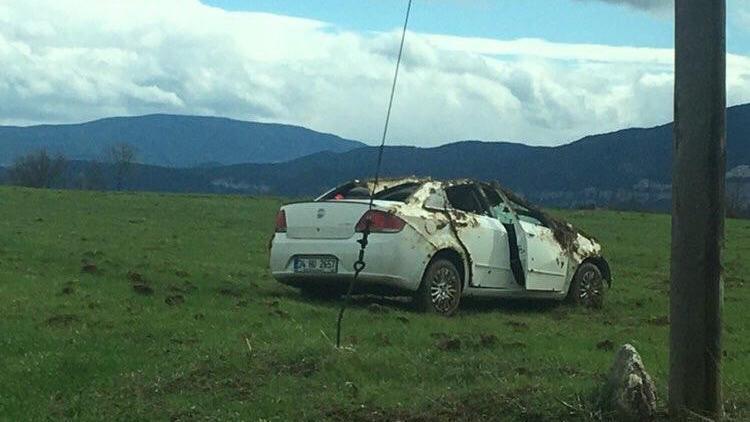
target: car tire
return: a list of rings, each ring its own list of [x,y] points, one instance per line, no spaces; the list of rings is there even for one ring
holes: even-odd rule
[[[424,274],[421,284],[414,297],[414,301],[417,309],[423,312],[435,313],[447,316],[451,316],[457,311],[460,302],[462,281],[461,276],[455,265],[451,261],[444,259],[435,259],[429,265]]]
[[[605,280],[599,268],[590,262],[586,262],[580,265],[571,283],[568,294],[567,301],[570,303],[597,309],[603,307],[605,292]]]

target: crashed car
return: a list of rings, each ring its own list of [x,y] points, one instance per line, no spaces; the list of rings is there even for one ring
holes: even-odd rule
[[[411,295],[420,309],[446,315],[455,313],[462,297],[472,296],[566,300],[591,307],[601,307],[606,289],[611,283],[610,269],[597,241],[566,223],[550,216],[498,184],[466,180],[440,181],[417,177],[381,181],[375,188],[372,182],[353,181],[328,191],[313,201],[292,203],[282,206],[277,214],[275,234],[271,242],[270,265],[273,278],[315,296],[343,294],[353,276],[363,230],[369,229],[364,267],[356,283],[357,293],[374,293],[386,295]],[[369,206],[372,192],[372,210]]]

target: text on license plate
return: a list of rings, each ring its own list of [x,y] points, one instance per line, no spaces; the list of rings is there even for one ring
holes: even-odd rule
[[[299,256],[294,258],[294,272],[311,273],[337,273],[337,258],[328,256]]]

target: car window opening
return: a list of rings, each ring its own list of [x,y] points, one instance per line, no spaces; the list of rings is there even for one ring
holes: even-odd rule
[[[374,199],[379,200],[389,201],[406,202],[408,198],[412,196],[422,185],[421,183],[406,183],[392,187],[379,192],[374,195]]]
[[[503,223],[507,223],[512,221],[512,212],[513,210],[517,214],[519,220],[536,225],[543,226],[547,226],[545,217],[539,211],[532,209],[520,204],[512,199],[508,200],[512,209],[511,211],[502,199],[495,189],[490,188],[486,186],[482,186],[483,192],[489,201],[494,215]]]
[[[321,201],[349,199],[369,199],[369,191],[365,183],[357,181],[353,181],[337,187],[318,199]]]
[[[471,185],[466,184],[448,187],[445,191],[449,202],[454,209],[481,215],[490,214],[479,198],[476,189]]]
[[[493,215],[503,224],[512,224],[513,218],[512,210],[508,206],[496,190],[490,187],[482,185],[482,190],[489,203],[489,205]]]
[[[322,201],[337,200],[366,199],[370,199],[370,192],[368,187],[365,183],[359,182],[350,182],[335,189],[318,199]],[[421,185],[420,183],[406,183],[394,186],[376,193],[373,198],[377,200],[404,202],[415,193]]]
[[[518,241],[518,235],[513,224],[513,215],[511,210],[496,190],[488,186],[481,185],[482,191],[488,202],[494,216],[499,220],[506,230],[509,248],[509,260],[512,273],[517,284],[525,287],[526,283],[525,275],[520,257]]]

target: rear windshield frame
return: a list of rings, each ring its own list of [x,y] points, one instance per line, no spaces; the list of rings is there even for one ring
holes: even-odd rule
[[[416,182],[407,182],[383,190],[373,195],[373,200],[378,200],[398,202],[405,202],[417,192],[422,185],[422,183]]]

